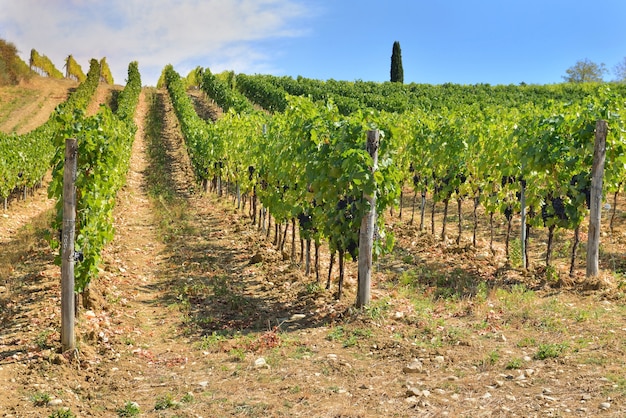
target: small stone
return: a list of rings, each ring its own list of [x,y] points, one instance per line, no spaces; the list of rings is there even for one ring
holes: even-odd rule
[[[414,373],[421,373],[423,369],[423,367],[422,363],[418,359],[414,359],[412,362],[403,368],[403,372],[407,374]]]
[[[409,404],[414,404],[419,402],[419,401],[418,397],[414,396],[409,396],[409,397],[405,399],[405,402]]]
[[[63,364],[67,362],[66,358],[64,356],[60,354],[56,354],[52,356],[51,355],[50,362],[55,365],[59,365]]]
[[[52,399],[49,401],[48,401],[47,405],[52,407],[57,406],[59,406],[63,404],[63,403],[62,399],[61,399],[55,398],[57,399]]]
[[[351,364],[345,361],[340,361],[339,364],[349,369],[353,369],[352,368]]]
[[[206,388],[208,386],[209,382],[207,381],[200,381],[202,382],[198,382],[198,385],[203,388]]]
[[[592,398],[591,394],[586,393],[581,396],[581,400],[586,401],[591,400]]]
[[[291,321],[295,321],[304,319],[307,316],[304,314],[293,314],[290,319]]]
[[[500,387],[504,386],[504,381],[502,381],[496,380],[495,382],[495,386],[499,388]]]
[[[529,356],[524,356],[523,359],[525,362],[529,362],[533,359]]]
[[[260,263],[263,261],[263,257],[261,253],[256,253],[254,256],[253,255],[249,261],[250,266],[251,265]]]
[[[505,399],[507,399],[509,401],[514,402],[516,401],[516,397],[512,395],[505,395]]]
[[[336,361],[337,359],[337,355],[335,354],[328,354],[327,357],[329,360]]]
[[[404,312],[398,311],[396,313],[395,311],[394,318],[396,319],[400,319],[404,317]]]
[[[526,369],[525,372],[526,376],[531,376],[535,374],[535,371],[536,370],[528,368],[530,369]]]
[[[423,390],[422,392],[422,396],[425,397],[429,397],[431,394],[431,392],[427,390]]]
[[[407,390],[406,395],[410,397],[416,396],[417,397],[421,396],[422,395],[422,391],[418,388],[414,387],[408,387]]]
[[[257,369],[261,368],[265,368],[265,367],[269,368],[269,366],[266,361],[265,358],[261,357],[257,359],[256,359],[254,363],[254,367]]]
[[[444,356],[436,356],[434,359],[435,362],[442,364],[446,361],[445,360]]]
[[[612,405],[608,402],[604,402],[600,404],[599,407],[602,410],[608,410],[611,406]]]

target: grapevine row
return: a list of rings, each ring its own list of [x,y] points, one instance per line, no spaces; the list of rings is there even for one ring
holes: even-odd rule
[[[76,250],[84,255],[82,262],[77,264],[75,270],[75,290],[80,293],[87,289],[91,280],[97,277],[102,249],[113,237],[114,232],[112,215],[117,192],[125,183],[130,160],[130,153],[136,129],[133,118],[141,89],[141,80],[136,62],[130,62],[128,70],[128,82],[124,90],[120,93],[117,110],[115,114],[107,106],[102,106],[97,114],[86,118],[83,111],[62,109],[57,116],[61,125],[54,139],[54,144],[62,154],[66,138],[76,138],[78,143],[77,177],[75,183],[77,194],[76,234]],[[62,201],[64,160],[59,157],[53,170],[53,179],[49,187],[49,194],[57,199],[57,216],[54,224],[57,229],[62,228]],[[98,61],[92,60],[92,65],[95,71],[97,81],[100,76]],[[54,237],[51,244],[57,248],[60,242]]]
[[[82,83],[86,77],[82,70],[82,69],[72,55],[69,55],[66,59],[65,63],[66,73],[66,78],[70,78]]]
[[[340,264],[340,283],[342,282],[344,254],[350,254],[355,260],[358,255],[358,234],[364,213],[369,210],[368,203],[362,199],[363,194],[377,195],[377,211],[382,214],[398,197],[399,174],[390,157],[392,140],[386,138],[381,142],[379,169],[372,174],[372,159],[365,147],[366,131],[377,127],[387,131],[386,120],[375,113],[362,113],[344,117],[334,106],[317,104],[307,98],[291,97],[285,112],[272,115],[262,112],[249,110],[251,105],[244,106],[245,112],[236,113],[233,109],[211,126],[212,133],[204,138],[212,144],[203,147],[212,150],[213,154],[206,154],[210,162],[220,168],[217,174],[230,183],[240,185],[243,192],[250,195],[255,216],[257,198],[273,217],[277,225],[294,225],[297,218],[300,222],[301,236],[320,242],[326,239],[333,254],[337,251]],[[190,101],[182,90],[179,75],[169,68],[168,84],[180,85],[175,89],[168,86],[175,109],[182,107],[181,103]],[[378,230],[377,251],[389,250],[393,239],[384,232],[384,215],[377,219]],[[209,89],[206,77],[203,86],[210,96],[214,90]],[[187,103],[185,107],[191,112],[193,108]],[[231,90],[232,97],[237,97],[237,93]],[[182,110],[176,109],[177,114],[184,114]],[[184,131],[185,122],[180,121]],[[212,83],[220,83],[213,78]]]
[[[63,79],[63,74],[56,68],[52,62],[47,56],[39,54],[35,49],[32,49],[30,55],[29,64],[31,69],[37,69],[41,72],[46,76],[59,79]]]
[[[506,252],[507,256],[513,216],[521,211],[519,196],[523,188],[527,195],[526,207],[528,216],[526,240],[531,228],[545,228],[549,231],[545,263],[549,266],[555,228],[574,229],[570,274],[573,274],[580,225],[587,212],[594,127],[597,119],[608,119],[611,128],[605,184],[605,194],[617,192],[624,179],[624,149],[623,126],[624,88],[618,85],[607,86],[487,86],[403,86],[392,83],[370,83],[324,82],[299,78],[237,75],[236,87],[251,100],[269,110],[283,109],[287,91],[321,100],[336,93],[352,98],[357,97],[356,91],[361,89],[360,108],[371,106],[377,95],[386,90],[385,96],[392,97],[393,91],[406,93],[405,106],[391,106],[396,110],[406,110],[415,89],[439,91],[437,95],[422,94],[422,103],[430,104],[389,115],[395,134],[396,163],[402,172],[403,184],[412,183],[416,194],[422,197],[420,228],[424,229],[424,205],[427,193],[432,197],[431,230],[435,234],[434,216],[436,204],[444,204],[444,216],[440,234],[443,240],[447,236],[446,223],[450,203],[456,201],[458,209],[458,234],[455,242],[460,243],[462,232],[461,202],[468,198],[474,201],[474,225],[472,242],[476,247],[477,209],[482,205],[489,214],[492,233],[490,247],[493,252],[493,214],[502,214],[507,220]],[[446,102],[451,106],[434,109],[433,104],[447,91],[452,92]]]
[[[3,198],[6,206],[7,198],[14,190],[33,186],[39,182],[50,167],[56,150],[51,140],[61,128],[60,114],[69,113],[80,110],[85,109],[96,89],[99,77],[99,67],[97,61],[92,60],[89,73],[86,79],[70,96],[66,101],[58,106],[46,123],[25,135],[9,134],[0,133],[0,198]],[[57,155],[57,159],[62,157]]]

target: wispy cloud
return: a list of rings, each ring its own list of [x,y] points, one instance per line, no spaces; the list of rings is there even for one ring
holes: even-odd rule
[[[296,0],[108,0],[104,2],[95,0],[0,0],[0,36],[14,43],[26,59],[32,47],[49,56],[60,69],[67,54],[72,54],[86,70],[90,58],[100,58],[106,56],[117,83],[124,83],[128,62],[138,60],[144,84],[154,84],[165,64],[172,63],[179,72],[183,73],[198,65],[218,69],[232,69],[242,72],[266,72],[272,68],[272,57],[281,51],[264,50],[258,46],[263,40],[303,36],[302,22],[310,13],[304,2]]]

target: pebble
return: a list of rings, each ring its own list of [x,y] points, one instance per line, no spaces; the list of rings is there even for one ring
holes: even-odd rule
[[[407,374],[414,373],[420,373],[423,371],[423,367],[422,363],[418,359],[414,359],[412,362],[403,368],[403,372]]]
[[[200,381],[202,382],[198,382],[198,385],[203,388],[206,388],[208,386],[209,382],[207,381]]]
[[[514,402],[516,401],[516,397],[512,395],[505,395],[505,399],[507,399],[509,401]]]
[[[290,319],[291,321],[295,321],[304,319],[307,316],[304,314],[293,314]]]
[[[582,395],[581,398],[582,401],[586,401],[591,400],[592,397],[591,394],[586,393]]]
[[[335,354],[328,354],[327,357],[330,360],[336,361],[337,359],[337,355]]]
[[[445,360],[444,356],[436,356],[434,359],[434,361],[441,364],[445,362]]]
[[[47,405],[52,407],[57,406],[59,406],[63,404],[63,403],[62,399],[55,398],[57,399],[51,399],[47,404]]]
[[[395,319],[400,319],[404,317],[404,312],[398,311],[394,314]]]
[[[269,366],[266,361],[265,358],[261,357],[257,359],[256,359],[254,363],[254,367],[258,369],[261,368],[265,368],[265,367],[269,368]]]
[[[612,405],[608,402],[604,402],[599,405],[600,410],[601,409],[604,410],[608,410],[611,406]]]

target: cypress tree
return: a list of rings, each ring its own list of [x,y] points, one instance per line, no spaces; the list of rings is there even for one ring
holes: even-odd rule
[[[396,82],[403,83],[404,79],[402,61],[400,44],[398,41],[394,41],[391,59],[391,66],[390,77],[391,75],[390,82]]]

